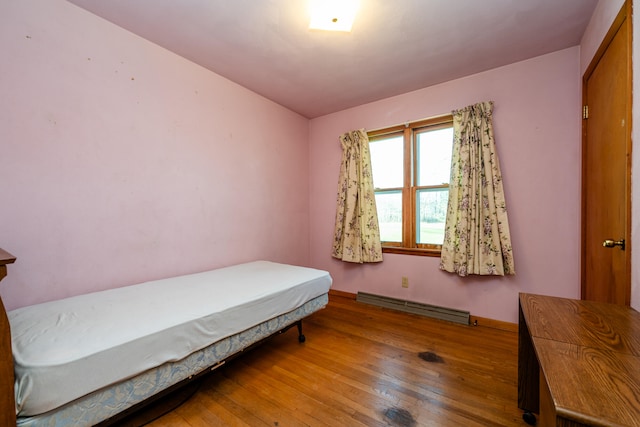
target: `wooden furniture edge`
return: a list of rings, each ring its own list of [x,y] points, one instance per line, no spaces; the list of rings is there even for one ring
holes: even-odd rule
[[[16,257],[1,248],[0,249],[0,280],[2,280],[7,274],[7,269],[6,265],[9,264],[14,263],[16,259]]]
[[[633,371],[640,361],[640,342],[637,338],[640,315],[635,308],[617,304],[546,295],[519,293],[519,311],[520,321],[518,367],[518,406],[526,412],[538,412],[540,425],[589,426],[637,425],[639,409],[636,391],[640,380],[637,376],[624,374]],[[567,375],[568,379],[586,379],[578,383],[570,383],[571,387],[563,387],[562,375]],[[599,401],[614,411],[603,412],[596,410]],[[597,401],[574,396],[579,389],[584,396],[597,397]],[[620,390],[617,386],[620,378],[624,378],[626,389]],[[556,363],[558,356],[565,357],[565,362]],[[593,375],[584,373],[591,370],[595,371]],[[579,368],[574,371],[570,370],[574,365]],[[552,385],[547,379],[554,379]],[[597,359],[597,363],[589,362]]]
[[[14,367],[11,346],[11,334],[7,314],[0,294],[0,426],[9,426],[14,427],[16,423],[14,384]],[[16,257],[0,248],[0,281],[7,275],[7,264],[15,263]]]
[[[533,413],[540,413],[540,366],[536,355],[523,306],[530,294],[520,292],[518,298],[518,313],[519,317],[518,330],[518,407],[526,412]]]
[[[1,247],[0,250],[0,265],[10,264],[15,262],[16,258],[16,257],[11,254],[3,249]]]

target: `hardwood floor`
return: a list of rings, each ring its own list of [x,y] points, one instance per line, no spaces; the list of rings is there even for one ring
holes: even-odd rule
[[[299,344],[295,328],[266,342],[203,378],[196,393],[182,405],[149,424],[153,427],[174,426],[470,426],[524,426],[521,412],[517,407],[517,333],[479,326],[465,326],[362,304],[344,297],[332,296],[328,307],[304,320],[303,331],[307,338],[305,343]]]

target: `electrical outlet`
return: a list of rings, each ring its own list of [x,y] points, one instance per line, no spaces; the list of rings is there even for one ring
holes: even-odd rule
[[[408,277],[403,276],[402,279],[402,287],[404,288],[408,288],[409,286],[409,282]]]

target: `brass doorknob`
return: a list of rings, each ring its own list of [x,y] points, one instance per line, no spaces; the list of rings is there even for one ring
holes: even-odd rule
[[[606,239],[603,243],[603,247],[614,248],[612,247],[619,246],[621,250],[625,250],[625,240],[621,239],[617,241],[610,239]]]

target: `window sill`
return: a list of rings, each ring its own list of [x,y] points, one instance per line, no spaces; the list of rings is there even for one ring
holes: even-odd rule
[[[382,253],[388,253],[408,255],[424,256],[435,257],[440,257],[442,252],[438,249],[429,249],[411,248],[407,248],[391,246],[382,246]]]

